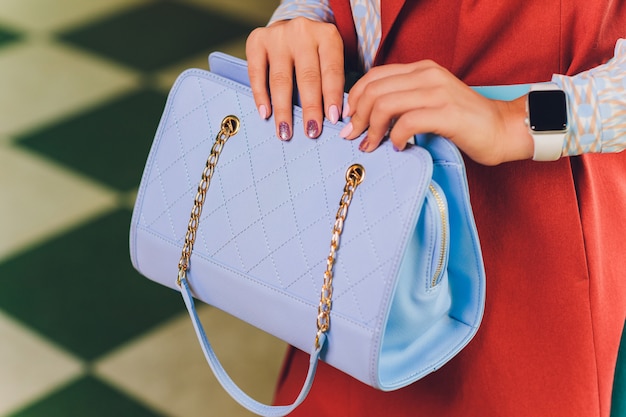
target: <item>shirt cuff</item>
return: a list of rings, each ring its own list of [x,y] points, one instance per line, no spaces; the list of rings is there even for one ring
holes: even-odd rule
[[[274,12],[268,24],[268,26],[277,21],[293,19],[297,17],[304,17],[314,21],[334,23],[334,15],[327,1],[304,0],[283,0],[276,10]]]
[[[564,143],[563,156],[571,156],[586,153],[604,153],[619,152],[626,149],[626,101],[625,97],[626,85],[626,40],[620,38],[616,45],[614,57],[607,63],[573,76],[554,75],[552,81],[565,90],[568,95],[570,106],[570,128]]]

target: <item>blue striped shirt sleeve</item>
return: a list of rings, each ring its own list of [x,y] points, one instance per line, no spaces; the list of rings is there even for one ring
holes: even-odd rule
[[[277,21],[293,19],[297,17],[304,17],[316,21],[334,23],[334,15],[330,7],[328,0],[282,0],[281,3],[274,12],[268,24],[269,25]]]
[[[566,138],[562,155],[567,156],[579,155],[585,153],[610,153],[623,151],[626,147],[626,40],[620,39],[616,44],[614,57],[605,64],[573,76],[554,75],[552,81],[565,90],[569,97],[570,107],[570,129]]]

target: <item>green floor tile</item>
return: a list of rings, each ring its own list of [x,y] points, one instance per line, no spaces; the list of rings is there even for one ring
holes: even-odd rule
[[[130,219],[130,211],[120,210],[93,221],[71,232],[0,264],[0,308],[57,343],[86,360],[92,360],[183,310],[184,306],[178,293],[154,283],[140,276],[131,266],[128,253],[128,231]]]
[[[6,29],[0,27],[0,48],[1,48],[7,44],[19,39],[19,35],[16,33]]]
[[[161,92],[141,91],[124,97],[60,123],[32,133],[18,139],[17,143],[43,154],[84,173],[121,191],[128,191],[138,187],[143,169],[167,96]]]
[[[61,39],[118,61],[143,71],[154,71],[173,64],[192,55],[211,50],[216,45],[240,37],[245,37],[253,27],[227,16],[201,8],[174,2],[160,1],[136,8],[60,35]]]
[[[113,417],[157,417],[161,415],[151,411],[95,378],[87,377],[75,382],[61,390],[45,398],[10,416],[11,417]]]

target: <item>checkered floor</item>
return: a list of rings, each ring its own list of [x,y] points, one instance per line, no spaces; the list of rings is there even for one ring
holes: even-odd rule
[[[207,67],[206,56],[215,49],[243,57],[245,38],[251,29],[266,23],[278,0],[196,0],[162,1],[136,0],[1,0],[0,5],[0,416],[174,416],[249,416],[218,388],[201,354],[179,295],[139,277],[130,265],[127,244],[130,215],[141,172],[169,88],[177,74],[187,67]],[[285,348],[284,344],[206,307],[201,313],[226,366],[243,387],[259,399],[269,402]]]
[[[178,294],[147,281],[133,270],[128,259],[127,238],[131,210],[142,169],[167,92],[177,74],[187,67],[207,67],[206,55],[215,49],[243,57],[246,34],[254,27],[264,24],[279,0],[1,0],[0,5],[0,417],[113,416],[248,416],[221,390],[207,368]],[[285,345],[212,309],[204,308],[201,314],[221,358],[239,383],[259,400],[270,401]],[[622,366],[621,387],[626,386],[626,376]]]

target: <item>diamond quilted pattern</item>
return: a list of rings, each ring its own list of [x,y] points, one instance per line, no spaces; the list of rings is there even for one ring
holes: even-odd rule
[[[338,136],[343,124],[325,124],[323,136],[314,141],[303,136],[301,110],[294,108],[294,139],[284,143],[275,137],[274,119],[260,121],[249,87],[203,70],[190,70],[181,75],[170,94],[140,186],[131,229],[131,256],[136,269],[155,281],[176,288],[170,277],[175,276],[196,188],[224,116],[235,115],[241,119],[240,129],[224,146],[207,193],[187,280],[194,296],[272,334],[301,349],[309,350],[315,333],[315,322],[334,222],[346,181],[345,172],[354,162],[365,166],[365,178],[353,195],[334,265],[332,323],[323,360],[374,386],[397,387],[442,364],[475,330],[447,314],[450,296],[447,283],[430,292],[424,290],[422,277],[433,267],[433,257],[428,255],[442,228],[438,209],[426,210],[417,233],[416,224],[433,171],[433,161],[426,148],[412,147],[403,152],[394,152],[390,143],[384,143],[375,153],[360,153],[357,141],[345,141]],[[421,334],[429,332],[435,318],[434,333],[445,328],[453,332],[449,347],[433,356]],[[378,360],[397,363],[393,356],[411,354],[410,362],[415,365],[382,376]],[[395,339],[386,343],[387,316],[393,322]],[[460,157],[452,149],[451,163],[456,171]],[[433,320],[420,320],[425,310]],[[395,346],[412,345],[399,353]],[[406,249],[413,251],[404,263]],[[403,288],[395,293],[399,281]]]
[[[190,71],[177,85],[175,94],[186,99],[171,103],[157,135],[152,165],[146,174],[143,200],[160,202],[159,207],[144,210],[139,224],[178,248],[182,245],[195,190],[222,118],[229,114],[238,115],[243,121],[238,134],[229,139],[223,150],[208,193],[194,254],[208,259],[249,278],[286,292],[291,296],[316,304],[329,246],[332,227],[345,182],[345,170],[353,161],[362,161],[367,168],[367,179],[359,188],[352,203],[335,269],[334,313],[362,323],[370,323],[390,292],[389,278],[401,259],[396,250],[404,243],[389,240],[390,236],[405,236],[416,216],[416,191],[412,190],[400,192],[392,183],[427,171],[419,152],[395,153],[384,147],[373,156],[359,152],[355,142],[343,141],[336,133],[316,140],[293,140],[287,143],[276,140],[273,121],[248,123],[258,118],[254,104],[245,88],[235,93],[227,80],[221,85],[203,73]],[[294,131],[300,128],[301,119],[295,116]],[[362,285],[368,279],[377,283],[366,288]],[[329,125],[324,129],[337,131],[338,127]],[[266,159],[268,163],[259,163],[259,159]]]
[[[353,363],[373,363],[370,354],[379,351],[385,325],[382,321],[390,307],[397,276],[407,244],[412,235],[432,171],[432,160],[426,150],[416,147],[402,153],[394,152],[388,143],[371,155],[358,151],[358,141],[345,141],[337,135],[342,126],[325,125],[323,136],[316,140],[297,137],[286,143],[275,138],[274,120],[260,121],[249,88],[204,71],[191,69],[181,76],[170,94],[148,161],[136,203],[131,238],[131,256],[137,269],[153,280],[172,287],[196,189],[222,119],[231,114],[238,116],[242,122],[238,133],[225,144],[208,190],[192,257],[188,281],[196,297],[235,315],[303,349],[308,349],[314,334],[320,291],[329,251],[333,225],[345,184],[345,172],[352,163],[361,163],[366,169],[366,178],[354,194],[344,228],[334,270],[332,320],[326,361],[335,361],[342,357]],[[293,131],[302,132],[301,113],[295,109]],[[299,325],[294,328],[279,325],[286,320]],[[360,374],[361,381],[370,380],[365,374]]]

